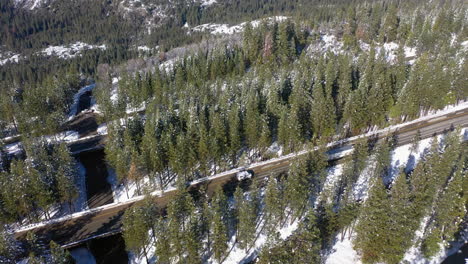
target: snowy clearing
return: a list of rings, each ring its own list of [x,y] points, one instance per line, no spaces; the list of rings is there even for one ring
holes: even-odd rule
[[[213,5],[214,4],[218,2],[215,0],[201,0],[201,6],[205,7]]]
[[[62,59],[67,59],[77,57],[75,56],[80,56],[82,51],[93,49],[97,49],[106,50],[107,48],[105,44],[98,46],[96,45],[92,45],[81,42],[75,42],[77,43],[67,45],[65,46],[50,46],[39,53],[45,56],[54,56],[58,57]]]
[[[20,59],[20,54],[15,54],[8,52],[8,53],[4,55],[0,54],[0,66],[4,65],[8,63],[18,63]]]
[[[288,19],[288,17],[282,16],[273,16],[275,17],[270,17],[263,19],[256,20],[249,22],[244,22],[240,24],[232,26],[225,24],[219,24],[211,23],[199,25],[191,29],[191,31],[198,32],[209,32],[214,35],[229,34],[239,33],[243,31],[244,27],[249,23],[251,24],[253,28],[258,27],[262,21],[267,21],[268,23],[275,22],[280,22]]]

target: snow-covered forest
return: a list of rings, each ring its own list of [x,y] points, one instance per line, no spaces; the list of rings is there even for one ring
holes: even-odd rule
[[[415,137],[412,144],[400,144],[395,136],[378,140],[362,137],[341,159],[329,160],[329,143],[396,125],[466,104],[468,96],[468,7],[465,1],[304,1],[242,1],[236,5],[230,1],[94,1],[9,1],[0,2],[0,22],[9,26],[0,28],[0,174],[0,262],[55,263],[82,263],[72,249],[72,254],[53,241],[44,239],[31,232],[21,242],[14,239],[15,231],[89,209],[87,173],[80,156],[71,150],[71,144],[92,138],[105,137],[103,166],[112,202],[121,203],[138,196],[148,196],[127,210],[122,218],[122,234],[131,263],[439,263],[463,245],[467,238],[466,168],[467,164],[466,129],[448,126],[444,134],[427,138]],[[238,175],[236,180],[212,190],[190,187],[195,182],[222,172],[301,151],[310,151],[294,159],[286,171],[259,178],[247,172]],[[177,189],[177,195],[163,208],[156,207],[150,192]],[[70,15],[69,7],[77,7]]]

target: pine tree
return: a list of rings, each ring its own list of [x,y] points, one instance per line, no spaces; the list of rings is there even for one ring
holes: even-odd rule
[[[300,218],[301,217],[308,202],[309,197],[310,183],[308,180],[307,165],[305,160],[301,158],[296,159],[298,160],[294,160],[290,167],[286,184],[285,189],[286,199],[293,216],[292,219]]]
[[[200,164],[200,170],[202,174],[203,175],[207,176],[208,174],[208,164],[210,157],[209,145],[208,140],[208,134],[202,123],[200,127],[199,139],[197,153],[198,153],[198,157]]]
[[[237,105],[238,104],[233,104],[233,105],[229,111],[228,121],[229,125],[229,150],[231,159],[234,165],[238,164],[237,163],[237,156],[239,151],[241,147],[241,130],[240,132],[241,127],[239,115],[239,111]]]
[[[148,248],[147,248],[149,241],[149,227],[147,226],[145,217],[142,209],[138,207],[131,207],[125,211],[123,218],[122,223],[123,236],[125,241],[126,249],[130,251],[134,252],[139,255],[139,254],[143,253],[147,263],[149,264]]]
[[[75,160],[71,156],[67,146],[63,143],[58,146],[56,153],[56,160],[58,167],[56,174],[58,192],[60,197],[58,201],[68,203],[70,208],[72,209],[72,201],[78,197],[78,190],[76,184],[75,176],[77,172],[76,169],[76,164]]]
[[[384,257],[387,263],[400,263],[405,253],[411,245],[413,238],[416,225],[413,215],[413,210],[411,202],[411,196],[405,173],[400,173],[395,179],[391,190],[389,204],[390,202],[390,222],[388,226],[388,237],[387,244],[384,249]]]
[[[340,120],[342,119],[345,105],[352,91],[353,80],[352,79],[352,69],[350,65],[350,60],[348,56],[340,56],[339,60],[339,64],[338,87],[338,93],[336,103],[337,101],[337,119]]]
[[[319,62],[315,80],[312,91],[312,97],[311,122],[313,128],[313,132],[316,138],[317,137],[323,136],[327,137],[332,135],[335,131],[336,120],[335,109],[333,100],[332,96],[332,92],[329,85],[327,86],[325,82],[325,74],[320,70],[323,68],[323,64]]]
[[[169,237],[167,224],[167,220],[162,217],[158,217],[160,218],[155,222],[155,227],[156,235],[157,239],[155,245],[155,251],[158,258],[158,262],[163,264],[167,264],[170,263],[171,251],[170,239]]]
[[[317,226],[317,221],[314,210],[309,209],[306,217],[300,225],[299,230],[299,235],[298,242],[299,248],[295,249],[293,255],[297,263],[321,263],[321,246],[322,242],[320,236],[320,231]]]
[[[280,187],[277,179],[275,175],[270,175],[266,189],[265,194],[265,207],[266,221],[268,228],[270,235],[275,227],[280,224],[284,216],[284,207]]]
[[[201,254],[200,256],[201,243],[200,239],[199,220],[198,216],[195,210],[191,212],[189,217],[188,224],[187,228],[184,235],[185,244],[187,255],[184,259],[189,263],[200,264],[202,263]]]
[[[249,199],[245,199],[242,189],[238,186],[234,194],[236,203],[237,215],[237,241],[241,249],[248,249],[253,243],[256,236],[256,226],[257,210],[254,196]],[[255,192],[251,192],[249,196],[255,195]]]
[[[225,255],[225,253],[228,247],[227,226],[228,217],[227,210],[227,203],[225,195],[222,189],[218,188],[215,193],[212,199],[212,222],[211,226],[212,240],[212,250],[215,261],[221,262]]]
[[[363,207],[359,221],[356,227],[356,232],[357,236],[354,242],[354,247],[359,253],[363,262],[370,263],[380,262],[385,260],[384,250],[387,245],[387,238],[392,235],[387,231],[390,221],[389,208],[388,210],[389,201],[384,184],[381,178],[374,178],[373,184],[369,192],[369,197]]]

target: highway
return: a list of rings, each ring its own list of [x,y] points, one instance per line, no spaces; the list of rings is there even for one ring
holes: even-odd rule
[[[98,207],[86,212],[76,213],[66,217],[56,219],[47,224],[38,225],[25,229],[18,230],[14,235],[20,241],[24,239],[28,231],[33,231],[39,239],[46,243],[51,239],[65,247],[72,247],[94,238],[114,234],[120,231],[122,215],[126,209],[145,197],[139,196],[122,203],[116,203]],[[385,137],[394,135],[397,140],[397,146],[411,143],[417,132],[420,131],[421,139],[444,133],[456,127],[468,127],[468,107],[454,112],[427,120],[409,122],[395,127],[389,128],[342,140],[329,144],[329,160],[333,161],[342,158],[337,150],[351,149],[353,144],[361,137],[372,137],[377,140]],[[277,173],[287,170],[291,161],[297,156],[308,153],[308,150],[252,164],[243,168],[237,168],[211,176],[199,179],[191,183],[190,188],[195,189],[204,185],[210,194],[216,187],[227,183],[237,181],[237,173],[246,170],[253,172],[255,178],[267,177],[273,173]],[[76,152],[82,152],[79,150],[95,149],[103,146],[105,138],[101,136],[96,136],[72,146]],[[173,198],[177,191],[173,189],[164,192],[156,191],[152,193],[155,202],[161,209]]]

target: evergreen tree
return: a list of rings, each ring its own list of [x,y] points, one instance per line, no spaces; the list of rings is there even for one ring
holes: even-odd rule
[[[241,188],[239,186],[235,192],[235,196],[237,211],[237,240],[241,249],[247,249],[252,246],[256,235],[257,214],[258,214],[255,201],[255,197],[251,195],[255,195],[255,191],[250,193],[250,199],[245,198]]]
[[[413,210],[411,202],[411,196],[405,173],[401,173],[395,179],[391,190],[389,204],[390,202],[390,223],[387,227],[388,230],[386,235],[388,236],[387,244],[384,248],[384,258],[387,263],[400,263],[405,253],[411,245],[413,239],[415,226],[413,215]]]
[[[149,231],[143,211],[140,207],[131,207],[125,211],[123,218],[122,223],[123,236],[125,241],[126,249],[130,251],[134,252],[138,255],[142,253],[145,258],[147,263],[149,263],[148,249],[149,235],[148,231]]]
[[[308,203],[310,187],[308,179],[307,167],[306,160],[299,158],[293,162],[290,167],[286,184],[285,189],[286,199],[292,213],[293,219],[301,217]]]
[[[374,178],[373,184],[369,192],[369,197],[363,207],[359,221],[356,227],[356,232],[357,236],[354,242],[354,247],[359,253],[363,262],[368,263],[374,263],[384,261],[386,258],[384,249],[387,247],[387,238],[392,235],[389,234],[387,229],[390,222],[389,205],[389,201],[384,184],[381,178]]]
[[[270,234],[279,223],[280,225],[284,215],[284,207],[280,188],[279,183],[276,176],[270,175],[266,189],[265,194],[264,203],[265,201],[265,207],[266,221],[268,228]]]
[[[76,181],[75,176],[77,172],[76,168],[76,164],[75,160],[71,156],[67,146],[63,143],[58,146],[56,153],[56,161],[58,165],[58,168],[56,172],[57,186],[59,197],[59,202],[64,202],[69,204],[70,208],[72,208],[72,203],[78,196],[78,190],[76,186]]]
[[[228,216],[227,209],[227,203],[225,195],[222,189],[218,188],[215,193],[212,199],[212,219],[211,229],[212,237],[212,244],[211,246],[213,254],[214,259],[221,263],[225,255],[226,251],[228,247],[227,226]]]
[[[167,264],[170,263],[171,251],[170,239],[169,237],[167,224],[167,220],[161,217],[159,217],[155,223],[155,230],[157,239],[155,245],[156,250],[155,251],[158,258],[158,262],[163,264]]]

